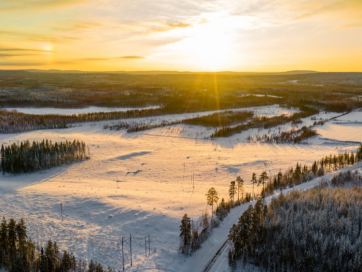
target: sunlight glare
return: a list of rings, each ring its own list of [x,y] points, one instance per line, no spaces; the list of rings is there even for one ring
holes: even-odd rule
[[[189,30],[188,37],[182,42],[181,46],[193,60],[195,66],[200,69],[207,71],[219,71],[223,69],[227,69],[230,65],[232,61],[232,56],[234,52],[232,44],[231,26],[230,21],[226,20],[222,17],[218,17],[214,18],[211,18],[204,23],[195,26]]]

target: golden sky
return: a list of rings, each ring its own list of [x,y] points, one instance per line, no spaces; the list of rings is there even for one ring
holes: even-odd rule
[[[323,71],[362,71],[362,0],[181,0],[11,0],[0,0],[0,69],[51,69],[97,71],[165,70],[190,71],[281,71],[305,69]]]

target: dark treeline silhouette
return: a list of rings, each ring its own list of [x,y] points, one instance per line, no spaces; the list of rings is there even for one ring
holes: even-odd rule
[[[271,135],[265,134],[262,136],[255,136],[257,137],[249,136],[247,138],[247,142],[258,142],[274,144],[287,144],[291,143],[298,144],[302,142],[304,140],[314,136],[318,135],[316,130],[311,129],[313,128],[303,126],[301,129],[294,129],[294,128],[289,131],[284,131],[280,133],[277,135]]]
[[[198,125],[208,127],[223,127],[228,126],[246,121],[249,118],[253,117],[254,113],[251,111],[224,111],[226,112],[215,113],[210,115],[191,118],[183,120],[183,124],[184,123],[192,125]]]
[[[254,207],[250,206],[239,219],[238,223],[230,229],[229,238],[232,243],[232,248],[229,252],[229,264],[234,271],[240,259],[245,263],[251,263],[268,271],[362,271],[362,230],[361,226],[362,216],[362,188],[358,187],[350,188],[331,188],[321,187],[302,192],[296,191],[291,192],[286,195],[280,194],[278,198],[272,200],[268,207],[264,204],[263,200],[259,200]],[[348,175],[338,178],[340,182],[348,182]],[[361,177],[356,177],[357,173],[350,176],[361,184]]]
[[[225,127],[215,130],[213,134],[210,136],[211,138],[224,137],[228,137],[237,133],[241,133],[243,131],[254,128],[263,128],[265,129],[278,126],[286,123],[291,122],[319,113],[319,111],[313,108],[305,107],[301,107],[301,112],[293,114],[294,115],[288,116],[284,115],[268,118],[264,116],[260,117],[256,117],[254,118],[246,124],[240,125],[233,127]]]
[[[77,260],[73,254],[66,251],[60,252],[56,242],[49,240],[45,248],[40,248],[36,246],[34,242],[27,237],[27,229],[22,218],[18,223],[14,219],[10,219],[8,223],[4,216],[0,228],[0,270],[3,269],[10,272],[90,272],[115,272],[111,268],[105,269],[98,263],[97,263],[92,260],[87,267],[85,260]]]
[[[121,119],[134,118],[155,116],[165,114],[162,109],[144,109],[142,110],[133,110],[113,112],[102,112],[90,113],[67,115],[45,115],[26,114],[13,111],[0,110],[0,133],[14,133],[42,129],[67,128],[71,124],[83,122],[97,121],[108,120]]]
[[[1,146],[1,160],[0,169],[3,173],[9,173],[13,174],[18,173],[28,173],[44,169],[47,169],[76,161],[84,160],[90,158],[85,143],[78,140],[54,143],[48,140],[44,140],[41,142],[36,142],[30,143],[29,141],[21,142],[20,144],[14,143],[12,145],[4,147],[4,145]]]
[[[185,119],[177,121],[166,121],[164,120],[160,123],[134,122],[129,123],[123,122],[111,125],[106,124],[102,127],[105,129],[116,130],[127,129],[128,134],[129,133],[147,130],[157,128],[180,124],[198,125],[208,127],[221,127],[227,125],[231,125],[235,123],[239,123],[244,121],[247,119],[252,117],[254,113],[249,111],[243,112],[223,111],[225,112],[216,113],[204,116],[197,117]]]
[[[316,177],[324,176],[326,172],[330,171],[334,171],[347,166],[353,165],[361,161],[362,161],[362,143],[356,153],[350,152],[346,152],[342,154],[325,156],[319,161],[315,161],[312,165],[308,166],[306,165],[302,166],[301,164],[297,163],[295,168],[291,167],[284,172],[284,174],[280,172],[275,176],[270,178],[262,190],[262,194],[268,195],[272,194],[276,190],[280,190],[285,188],[292,187],[308,181]]]

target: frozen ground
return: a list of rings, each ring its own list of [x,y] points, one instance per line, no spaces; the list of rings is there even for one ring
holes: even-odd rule
[[[246,144],[239,139],[240,134],[229,138],[213,140],[205,139],[201,134],[207,130],[196,126],[175,126],[128,134],[124,131],[111,131],[103,130],[104,121],[97,123],[85,123],[68,129],[35,131],[21,134],[12,134],[0,135],[0,142],[10,144],[15,141],[49,139],[56,141],[79,139],[86,142],[90,148],[92,158],[90,160],[37,173],[13,176],[8,175],[0,176],[0,205],[1,215],[26,220],[31,238],[43,244],[50,238],[58,242],[62,249],[67,249],[82,258],[93,259],[117,269],[121,269],[121,256],[120,249],[121,237],[125,236],[126,268],[133,271],[157,270],[162,271],[195,271],[210,257],[211,251],[224,241],[229,225],[239,216],[242,210],[234,210],[223,228],[216,229],[210,240],[204,244],[202,249],[191,258],[185,258],[178,253],[180,219],[186,212],[195,222],[206,207],[205,194],[211,186],[215,187],[221,197],[227,198],[229,182],[239,175],[246,181],[250,180],[252,172],[259,174],[266,169],[271,174],[300,162],[309,164],[323,156],[357,149],[356,142],[345,145],[336,144],[286,145]],[[133,268],[129,267],[129,234],[133,236]],[[343,139],[343,128],[334,132],[334,139]],[[149,234],[151,242],[145,258],[145,238]],[[353,140],[359,142],[362,137],[362,129],[360,129]],[[60,203],[62,203],[65,215],[63,222],[60,215]],[[190,178],[194,173],[195,183],[193,187]],[[246,184],[247,191],[251,192],[252,188],[250,184]],[[270,113],[265,107],[263,111]]]

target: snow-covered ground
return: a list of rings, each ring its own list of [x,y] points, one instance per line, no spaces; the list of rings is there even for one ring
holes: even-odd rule
[[[93,259],[117,269],[121,268],[121,237],[125,236],[126,268],[133,271],[157,270],[162,271],[197,271],[210,256],[213,250],[225,241],[229,226],[239,217],[244,206],[234,210],[220,228],[214,230],[213,236],[190,259],[178,254],[179,238],[179,227],[181,218],[186,212],[195,222],[207,207],[205,195],[208,189],[213,186],[218,192],[220,197],[228,198],[228,187],[238,174],[246,181],[250,180],[252,172],[259,174],[266,169],[270,175],[293,165],[297,162],[310,164],[326,155],[355,150],[358,144],[353,143],[346,145],[335,144],[287,145],[250,144],[240,141],[240,135],[214,140],[205,139],[207,129],[196,126],[179,125],[130,134],[124,131],[111,131],[102,129],[105,122],[80,124],[68,129],[34,131],[20,134],[0,134],[0,143],[10,144],[17,141],[50,139],[56,141],[79,139],[87,143],[90,148],[91,156],[90,160],[37,173],[12,176],[8,175],[0,176],[0,215],[17,219],[24,218],[28,226],[29,236],[43,244],[50,238],[58,242],[62,249],[67,249],[81,258]],[[129,267],[129,237],[131,233],[133,241],[133,268]],[[334,131],[334,139],[343,139],[344,129]],[[353,136],[353,141],[361,141],[362,129]],[[150,252],[147,246],[145,255],[145,238],[150,235]],[[60,213],[60,203],[62,203],[65,216],[62,222]],[[252,188],[249,182],[245,189],[251,193]],[[194,186],[190,180],[194,174]],[[265,107],[263,112],[270,113]],[[277,107],[269,108],[279,111]]]

